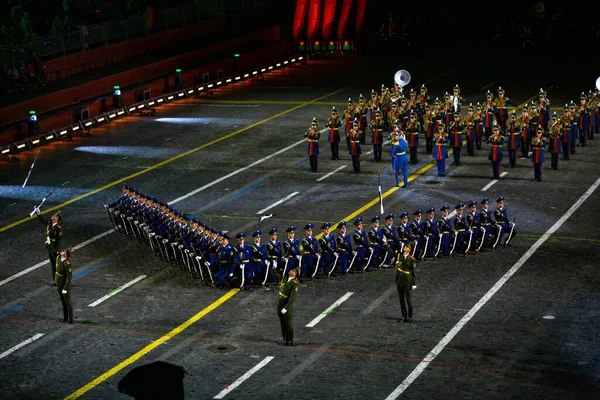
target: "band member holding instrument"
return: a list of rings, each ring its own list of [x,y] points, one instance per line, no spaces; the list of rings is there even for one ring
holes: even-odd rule
[[[532,156],[532,160],[534,167],[534,181],[542,182],[542,174],[544,159],[544,148],[546,143],[543,138],[544,129],[540,125],[536,132],[536,136],[532,140],[532,149],[533,153]]]
[[[319,141],[320,137],[320,132],[318,128],[318,121],[314,117],[311,123],[311,127],[306,131],[305,136],[307,139],[307,152],[309,157],[310,167],[310,172],[317,172],[318,170]]]
[[[55,265],[55,286],[56,286],[61,300],[63,311],[63,319],[59,320],[59,322],[73,324],[73,308],[71,300],[72,265],[69,260],[70,254],[70,249],[63,249],[57,256],[54,261]]]
[[[474,156],[474,151],[476,135],[476,131],[474,111],[474,108],[471,102],[467,110],[467,115],[464,119],[464,125],[466,129],[467,153],[468,156]]]
[[[417,154],[419,138],[420,129],[420,125],[417,120],[417,116],[413,111],[409,115],[409,121],[406,128],[406,132],[408,136],[408,139],[410,151],[410,164],[417,164],[418,160],[418,156]]]
[[[502,147],[504,143],[504,137],[500,133],[500,127],[494,123],[493,127],[493,131],[488,141],[491,144],[489,156],[489,160],[492,162],[493,174],[494,179],[500,179],[500,173],[502,157]]]
[[[357,115],[354,103],[350,97],[348,100],[348,105],[343,114],[344,116],[345,132],[347,148],[350,153],[350,133],[353,127],[353,122]]]
[[[368,104],[364,96],[361,93],[359,96],[359,102],[356,108],[356,112],[359,122],[359,127],[362,132],[366,132],[367,122]],[[365,144],[366,139],[364,134],[361,139],[361,144]]]
[[[508,119],[509,113],[508,115],[508,110],[507,106],[510,105],[516,107],[518,105],[509,100],[509,98],[505,96],[505,92],[503,88],[499,87],[498,92],[498,98],[496,99],[497,115],[497,119],[502,131],[506,133]]]
[[[382,162],[383,133],[384,127],[384,123],[381,111],[377,110],[375,120],[372,121],[369,127],[372,132],[372,141],[374,158],[373,162]]]
[[[425,134],[426,152],[428,154],[432,154],[433,148],[433,138],[436,131],[434,130],[435,126],[434,121],[434,117],[432,114],[430,107],[426,103],[423,113],[421,117],[422,121],[422,129]]]
[[[508,167],[512,168],[516,167],[517,151],[521,145],[521,138],[520,127],[516,110],[511,113],[511,119],[507,127],[508,144],[509,162]]]
[[[570,148],[571,141],[574,140],[572,136],[571,121],[569,104],[565,104],[563,110],[563,114],[560,118],[560,122],[562,131],[561,139],[562,151],[563,154],[562,159],[565,160],[569,160]]]
[[[548,127],[548,125],[550,118],[550,102],[547,98],[546,91],[541,88],[539,94],[539,100],[536,107],[537,109],[536,111],[539,116],[539,125],[543,127],[545,131]]]
[[[408,161],[406,155],[406,149],[408,145],[403,132],[401,131],[396,135],[396,139],[399,143],[393,147],[391,151],[394,155],[394,163],[393,167],[395,179],[395,185],[400,187],[399,177],[399,173],[402,172],[403,178],[404,187],[407,188],[408,186]]]
[[[488,141],[492,133],[493,125],[494,121],[494,117],[497,113],[496,104],[494,101],[492,92],[488,90],[486,94],[486,102],[482,105],[483,113],[483,121],[485,140]]]
[[[578,122],[579,138],[579,145],[584,148],[587,144],[589,124],[589,112],[587,102],[587,96],[582,92],[580,96],[580,105],[577,111]]]
[[[448,129],[453,150],[453,156],[454,160],[453,164],[460,167],[460,158],[462,146],[462,135],[465,129],[461,122],[461,114],[458,112],[454,112],[454,119],[451,123]]]
[[[475,107],[475,111],[473,123],[475,127],[475,146],[477,150],[482,150],[482,138],[484,135],[484,122],[482,114],[482,107],[478,102]]]
[[[442,122],[437,125],[438,131],[435,135],[434,140],[434,147],[432,156],[436,161],[438,176],[439,177],[445,176],[446,160],[448,158],[447,141],[447,135],[444,131],[444,126]]]
[[[522,111],[520,119],[521,135],[521,158],[524,159],[529,157],[529,150],[531,141],[530,134],[530,120],[529,109],[528,105],[524,105]]]
[[[338,112],[334,105],[331,112],[331,116],[328,118],[327,125],[329,132],[329,140],[331,148],[331,160],[339,160],[339,147],[340,137],[339,130],[341,126],[341,121]]]
[[[548,148],[551,154],[551,170],[558,170],[559,155],[562,149],[561,148],[560,138],[562,133],[562,127],[559,120],[558,116],[555,112],[552,117],[552,123],[549,129],[548,138],[549,139]]]
[[[350,132],[349,139],[349,150],[352,160],[353,169],[350,173],[360,173],[360,156],[362,152],[361,147],[361,140],[363,133],[359,127],[359,122],[356,118],[353,123],[353,127]]]

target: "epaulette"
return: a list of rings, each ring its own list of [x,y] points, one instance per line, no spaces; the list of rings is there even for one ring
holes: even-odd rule
[[[57,226],[56,224],[57,228],[61,229],[62,228],[61,225],[57,224]]]
[[[410,256],[410,259],[414,260],[416,259],[412,256]]]
[[[65,264],[69,264],[70,265],[71,264],[69,260],[67,259],[65,262]]]

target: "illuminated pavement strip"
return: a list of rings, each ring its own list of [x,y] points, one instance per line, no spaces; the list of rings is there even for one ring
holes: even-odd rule
[[[108,294],[97,300],[89,305],[89,307],[94,307],[100,304],[106,300],[122,291],[147,277],[146,275],[142,275],[114,290]]]
[[[229,393],[239,386],[245,381],[262,368],[275,358],[273,356],[269,356],[264,359],[258,364],[252,368],[230,385],[229,385],[213,398],[216,399],[222,399]]]
[[[27,345],[44,336],[44,334],[39,333],[11,348],[0,354],[0,359],[2,359],[6,357],[14,352]]]

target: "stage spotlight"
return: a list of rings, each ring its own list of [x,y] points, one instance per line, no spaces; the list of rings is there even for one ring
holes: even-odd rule
[[[113,107],[118,107],[122,106],[122,104],[121,91],[120,86],[116,85],[117,86],[113,86]]]

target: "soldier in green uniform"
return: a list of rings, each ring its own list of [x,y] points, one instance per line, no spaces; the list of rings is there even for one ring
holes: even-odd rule
[[[402,317],[398,322],[412,323],[413,307],[411,291],[413,286],[416,285],[415,269],[416,263],[415,259],[410,254],[412,250],[410,245],[406,245],[403,249],[402,254],[398,254],[396,262],[396,267],[397,271],[395,279],[401,307]],[[407,305],[408,307],[408,314],[407,311]]]
[[[59,322],[73,324],[73,309],[71,300],[72,267],[69,260],[70,254],[70,249],[65,250],[62,250],[55,260],[56,265],[55,278],[55,282],[61,301],[63,309],[63,319],[60,319]]]
[[[38,218],[46,227],[46,236],[47,234],[45,245],[48,253],[52,274],[52,286],[55,286],[55,263],[60,250],[60,246],[62,237],[62,227],[61,225],[62,221],[61,216],[59,211],[51,216],[49,221],[44,220],[40,213],[40,210],[36,208],[36,213]]]
[[[276,308],[282,332],[283,340],[279,345],[292,347],[294,346],[293,339],[293,326],[292,321],[293,309],[298,290],[298,281],[296,278],[296,269],[289,269],[287,280],[284,280],[279,270],[274,269],[273,272],[280,284],[280,289],[278,293],[277,304]]]

